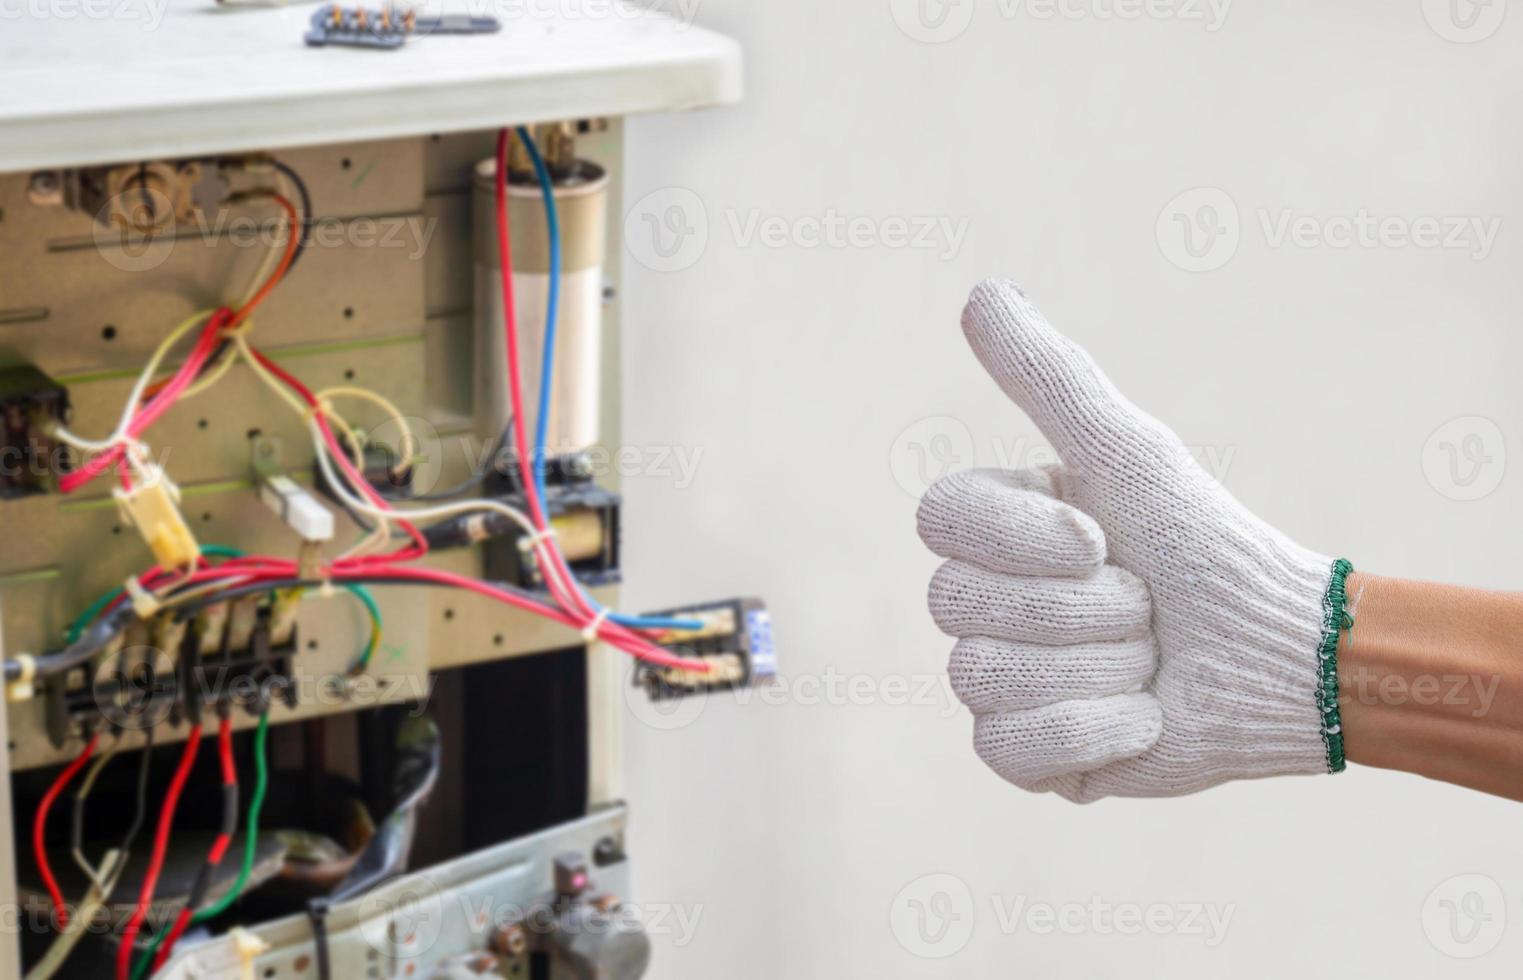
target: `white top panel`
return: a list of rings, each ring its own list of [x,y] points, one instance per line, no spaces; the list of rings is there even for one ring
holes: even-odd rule
[[[0,0],[0,172],[50,167],[490,128],[509,123],[692,108],[739,99],[741,56],[735,41],[676,19],[603,0],[444,0],[444,10],[496,15],[504,26],[496,35],[418,36],[396,51],[307,46],[304,37],[317,4],[299,3],[276,8],[220,7],[211,0]],[[421,11],[438,12],[439,0],[431,0]]]

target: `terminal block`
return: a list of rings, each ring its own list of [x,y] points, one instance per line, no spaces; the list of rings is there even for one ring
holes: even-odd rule
[[[620,580],[620,496],[597,485],[582,457],[572,456],[547,460],[544,507],[569,568],[581,583],[591,586],[614,584]],[[477,540],[492,538],[485,551],[486,577],[532,589],[544,589],[544,580],[537,555],[519,526],[503,518],[481,524],[482,534]],[[487,492],[522,510],[527,505],[518,487],[516,471],[510,463],[488,478]]]
[[[644,687],[653,700],[663,700],[704,692],[731,689],[765,683],[777,675],[777,658],[769,613],[761,599],[739,598],[714,603],[649,613],[657,617],[695,620],[702,624],[698,629],[666,631],[657,642],[687,658],[701,660],[710,667],[707,672],[639,664],[636,669],[635,683]]]
[[[297,698],[293,664],[299,648],[294,624],[283,615],[280,597],[272,604],[256,595],[208,606],[190,620],[179,620],[171,610],[135,624],[126,635],[100,656],[50,680],[47,695],[48,734],[54,745],[63,745],[71,732],[103,722],[123,730],[150,726],[168,718],[175,721],[198,717],[208,708],[239,708],[256,715],[275,699],[294,708]]]

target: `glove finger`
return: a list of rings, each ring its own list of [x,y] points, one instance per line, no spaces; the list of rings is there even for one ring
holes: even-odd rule
[[[935,483],[924,496],[917,511],[917,526],[923,542],[939,556],[971,562],[987,569],[1015,575],[1090,577],[1105,563],[1105,542],[1102,530],[1092,518],[1054,496],[1051,474],[1040,470],[1006,471],[990,469],[976,469],[957,472]]]
[[[1162,714],[1157,700],[1147,693],[1128,693],[1101,699],[1067,701],[1032,709],[981,715],[975,717],[974,744],[979,757],[996,773],[1020,786],[1061,775],[1086,772],[1116,760],[1134,757],[1154,746],[1162,730]],[[1062,786],[1047,786],[1060,791]]]
[[[990,279],[973,289],[962,316],[963,331],[980,362],[1013,401],[1026,412],[1056,449],[1066,465],[1080,474],[1102,472],[1129,456],[1156,459],[1160,453],[1179,455],[1172,434],[1126,400],[1084,350],[1054,329],[1012,281]]]
[[[1134,575],[1114,565],[1105,565],[1092,577],[1081,579],[1019,577],[988,571],[970,563],[954,560],[943,563],[931,580],[927,602],[934,620],[943,633],[959,638],[977,636],[1055,646],[1138,639],[1148,636],[1152,607],[1145,584]]]
[[[1155,640],[1151,636],[1111,643],[1088,643],[1057,647],[1007,641],[977,636],[960,639],[954,646],[948,669],[951,685],[958,698],[975,714],[1027,709],[1069,700],[1101,698],[1134,691],[1153,677],[1156,660]]]

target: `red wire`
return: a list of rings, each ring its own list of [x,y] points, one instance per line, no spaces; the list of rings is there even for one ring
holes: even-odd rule
[[[198,373],[214,348],[216,337],[223,327],[227,313],[226,309],[218,311],[209,319],[187,359],[165,387],[144,406],[134,417],[128,428],[128,433],[136,439],[173,405]],[[79,469],[63,475],[59,481],[59,490],[64,493],[71,493],[123,459],[126,450],[122,444],[118,444],[94,456]]]
[[[100,733],[96,732],[89,740],[81,753],[62,772],[45,794],[35,814],[33,828],[33,845],[35,857],[44,883],[56,912],[60,929],[67,927],[69,920],[68,910],[47,858],[44,837],[45,826],[48,815],[57,798],[88,761],[98,746]]]
[[[117,954],[116,980],[129,980],[131,958],[136,936],[151,903],[167,850],[175,811],[191,769],[194,764],[202,734],[202,725],[198,722],[191,726],[185,748],[164,802],[156,829],[154,847],[134,911],[123,930]]]
[[[542,534],[548,531],[545,511],[539,499],[527,442],[520,368],[516,306],[513,283],[506,183],[509,130],[503,129],[498,133],[495,182],[496,227],[499,253],[505,341],[512,413],[511,422],[520,477],[532,522]],[[560,606],[572,616],[577,626],[584,627],[599,620],[574,584],[575,580],[554,539],[548,537],[542,551],[548,555],[545,582]],[[598,635],[636,657],[655,663],[670,658],[661,649],[631,630],[603,619],[599,624]],[[708,673],[709,665],[701,661],[682,660],[683,667],[699,672]]]
[[[285,211],[291,230],[285,253],[280,263],[256,294],[233,315],[229,323],[229,327],[235,327],[242,323],[257,306],[261,304],[281,281],[294,260],[299,249],[302,238],[302,231],[298,224],[297,209],[289,200],[276,192],[269,195]],[[303,215],[309,222],[312,215]]]
[[[238,782],[233,749],[231,716],[221,718],[218,741],[223,785],[236,787]],[[159,950],[152,965],[152,970],[157,971],[169,958],[175,945],[190,923],[195,911],[188,900],[178,913],[175,921]],[[220,865],[231,842],[231,836],[225,833],[219,833],[210,848],[205,863],[213,869]]]

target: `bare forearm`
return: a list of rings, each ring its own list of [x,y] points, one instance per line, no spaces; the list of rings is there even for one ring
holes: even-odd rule
[[[1342,722],[1348,760],[1361,764],[1406,771],[1523,801],[1523,593],[1496,592],[1354,573],[1348,580],[1349,609],[1355,625],[1342,636],[1338,656]]]

